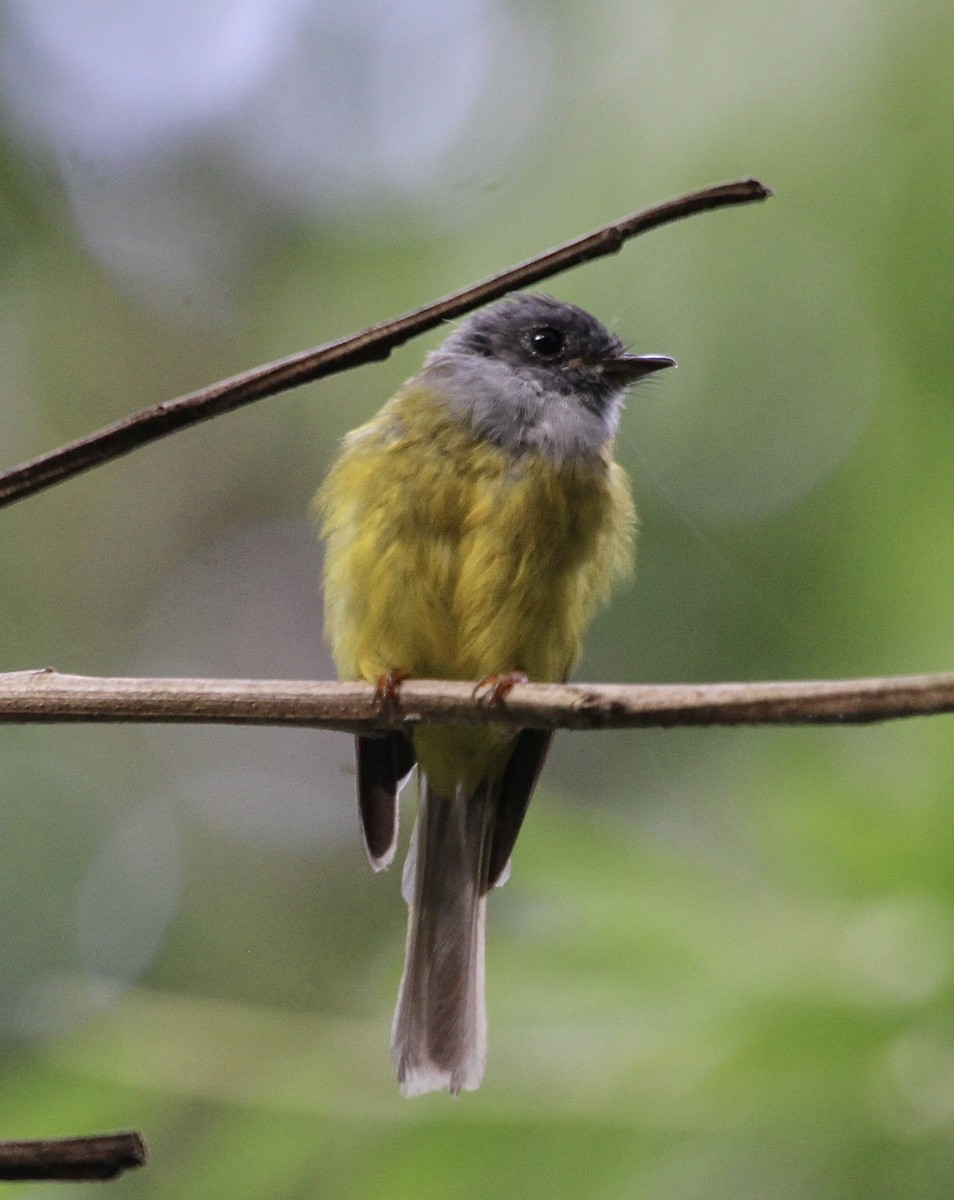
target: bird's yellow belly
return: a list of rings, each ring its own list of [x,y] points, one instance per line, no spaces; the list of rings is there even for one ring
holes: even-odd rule
[[[398,396],[380,417],[354,434],[318,497],[327,548],[325,572],[326,628],[341,676],[374,680],[390,669],[415,677],[475,679],[516,670],[538,681],[565,679],[576,660],[584,627],[613,577],[628,565],[635,517],[624,472],[604,459],[563,468],[536,455],[516,455],[474,437],[468,428],[419,394]],[[461,752],[474,739],[477,756],[486,758],[488,731],[462,731]],[[414,738],[420,754],[431,735]],[[432,731],[446,745],[447,731]]]

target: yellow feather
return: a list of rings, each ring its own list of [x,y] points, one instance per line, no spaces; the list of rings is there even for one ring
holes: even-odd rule
[[[400,391],[372,421],[353,432],[315,500],[326,544],[325,585],[326,629],[341,677],[374,680],[390,669],[414,677],[477,679],[492,674],[521,670],[535,681],[565,680],[578,657],[583,632],[596,607],[607,598],[613,580],[630,570],[636,520],[627,476],[608,455],[561,465],[534,453],[515,454],[478,437],[435,393],[413,382]],[[414,742],[420,765],[437,787],[469,786],[502,770],[513,736],[502,730],[430,728],[415,732]]]

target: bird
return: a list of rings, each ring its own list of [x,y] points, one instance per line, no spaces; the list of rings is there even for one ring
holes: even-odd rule
[[[629,354],[620,339],[584,309],[541,293],[514,293],[464,319],[371,420],[348,434],[313,503],[324,544],[324,624],[340,679],[374,681],[378,698],[393,704],[407,678],[481,680],[495,703],[517,682],[566,681],[579,656],[584,629],[617,580],[631,572],[636,519],[629,478],[612,454],[627,388],[676,362],[667,356]],[[420,801],[401,883],[409,914],[405,961],[392,1030],[392,1059],[402,1093],[411,1096],[445,1088],[453,1095],[478,1088],[484,1072],[487,1044],[484,969],[486,895],[508,877],[511,854],[552,738],[548,730],[423,725],[355,737],[358,804],[365,849],[375,871],[388,867],[396,854],[399,792],[417,766]]]

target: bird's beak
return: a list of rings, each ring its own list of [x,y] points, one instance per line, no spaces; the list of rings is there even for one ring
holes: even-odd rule
[[[623,383],[632,383],[652,373],[665,368],[678,366],[676,362],[672,357],[658,355],[622,355],[603,360],[603,369],[606,374],[616,377]]]

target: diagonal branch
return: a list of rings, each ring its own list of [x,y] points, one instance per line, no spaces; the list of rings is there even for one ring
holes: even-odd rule
[[[714,725],[863,723],[903,717],[954,712],[954,673],[851,680],[667,685],[530,684],[514,686],[501,704],[491,705],[476,696],[473,682],[409,680],[401,685],[396,708],[390,712],[375,700],[372,684],[261,680],[105,678],[64,675],[48,669],[0,674],[0,723],[107,722],[162,722],[297,726],[366,732],[422,724],[489,724],[533,728],[596,729]]]
[[[703,211],[765,199],[772,192],[757,180],[749,179],[709,187],[656,205],[536,256],[512,268],[433,303],[359,333],[251,370],[181,397],[152,406],[103,429],[0,474],[0,508],[120,456],[170,433],[272,395],[367,362],[386,358],[393,349],[420,334],[514,290],[524,288],[581,263],[618,251],[626,240],[654,228]]]
[[[145,1165],[147,1155],[146,1147],[140,1134],[136,1132],[123,1132],[114,1134],[69,1138],[0,1142],[0,1181],[84,1181],[113,1179],[128,1169]]]

